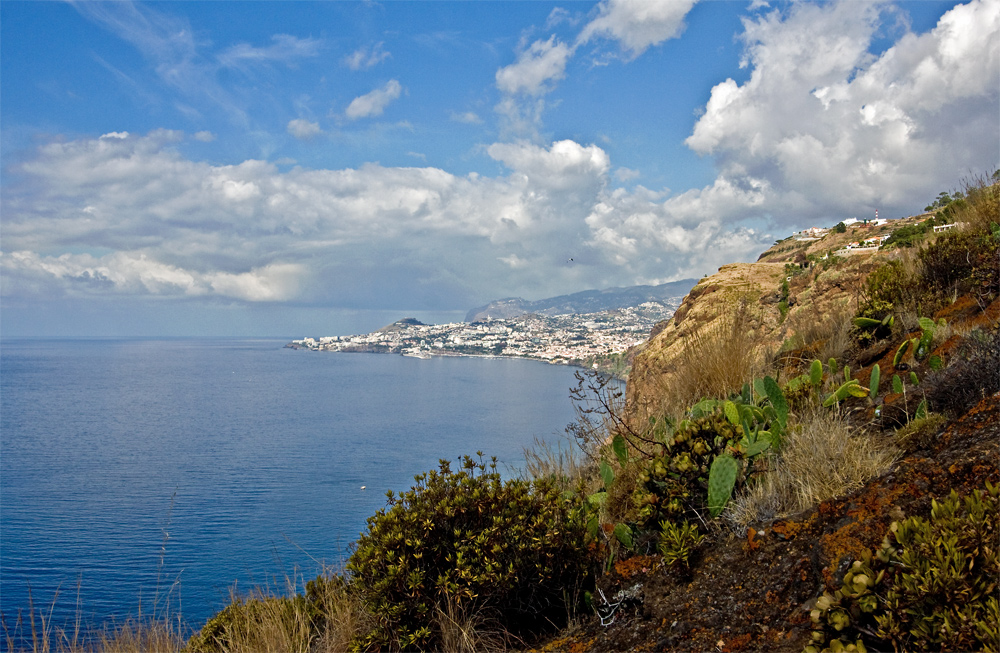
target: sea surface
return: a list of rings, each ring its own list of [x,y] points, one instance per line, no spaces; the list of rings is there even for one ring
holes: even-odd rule
[[[567,391],[574,382],[572,368],[514,359],[454,358],[415,359],[392,355],[323,353],[283,349],[286,340],[262,339],[6,339],[0,342],[0,609],[9,628],[31,598],[36,608],[52,609],[52,623],[59,626],[81,616],[84,625],[97,626],[139,614],[179,616],[194,629],[227,604],[231,592],[264,585],[283,593],[290,578],[299,584],[316,576],[324,565],[339,567],[368,517],[386,504],[385,491],[409,489],[414,475],[478,450],[499,458],[505,476],[515,476],[534,437],[557,441],[574,415]]]

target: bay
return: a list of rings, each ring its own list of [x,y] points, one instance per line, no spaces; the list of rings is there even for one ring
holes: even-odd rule
[[[416,474],[480,450],[499,459],[501,471],[510,477],[522,465],[522,450],[534,441],[559,439],[574,413],[568,397],[574,369],[523,360],[470,358],[413,359],[393,355],[320,353],[282,349],[286,340],[262,339],[5,339],[0,344],[0,608],[8,625],[28,604],[29,588],[36,607],[54,605],[53,624],[68,623],[78,616],[93,627],[141,613],[178,616],[195,628],[229,601],[230,592],[266,585],[281,593],[290,577],[300,585],[326,566],[342,565],[349,545],[365,527],[365,519],[386,504],[385,490],[407,490]]]

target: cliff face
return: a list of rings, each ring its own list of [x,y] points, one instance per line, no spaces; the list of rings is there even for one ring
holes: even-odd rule
[[[763,357],[798,348],[806,342],[814,345],[813,355],[826,360],[821,350],[824,343],[846,335],[837,331],[849,323],[868,273],[887,258],[899,256],[899,251],[868,253],[834,259],[804,260],[802,264],[794,262],[795,254],[807,251],[816,259],[815,251],[822,251],[822,241],[807,241],[797,245],[782,241],[763,254],[758,262],[732,264],[721,267],[716,274],[701,279],[685,298],[672,319],[654,329],[652,337],[635,356],[627,388],[627,401],[631,415],[643,419],[656,412],[659,398],[674,376],[688,365],[700,363],[684,353],[698,337],[718,329],[738,328],[743,336],[760,348]],[[732,314],[733,304],[746,304],[749,319],[742,325],[723,324],[724,317]]]

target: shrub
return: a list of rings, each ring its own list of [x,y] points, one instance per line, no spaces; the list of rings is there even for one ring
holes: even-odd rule
[[[907,277],[903,264],[899,261],[893,260],[885,263],[878,267],[868,276],[860,302],[857,316],[877,320],[881,320],[891,313],[896,306],[901,302],[908,287]],[[875,337],[886,337],[887,333]]]
[[[688,567],[690,558],[705,537],[699,533],[697,526],[685,521],[677,523],[665,520],[660,523],[661,531],[658,549],[663,558],[664,563],[669,567],[680,566]]]
[[[985,491],[975,491],[963,501],[954,490],[943,502],[932,502],[930,520],[913,517],[892,525],[880,549],[874,556],[867,552],[855,562],[844,577],[842,587],[834,592],[823,592],[811,614],[814,628],[812,644],[804,649],[808,653],[854,649],[863,651],[869,646],[890,643],[894,650],[996,650],[1000,645],[1000,608],[997,597],[1000,574],[1000,556],[998,552],[1000,487],[987,484]]]
[[[260,594],[246,598],[235,597],[228,606],[208,620],[199,632],[192,636],[185,647],[185,653],[228,653],[273,650],[308,652],[315,633],[312,610],[302,595],[289,598]]]
[[[970,333],[946,368],[934,374],[928,381],[925,387],[925,391],[934,409],[953,415],[961,415],[985,397],[1000,392],[1000,330],[989,334],[978,330]]]
[[[787,423],[788,405],[777,383],[768,377],[753,384],[759,388],[758,395],[764,395],[764,385],[772,385],[767,398],[752,400],[750,384],[745,385],[742,395],[735,395],[733,400],[702,400],[690,410],[691,418],[683,420],[669,431],[662,420],[659,430],[654,425],[654,434],[662,443],[661,450],[649,460],[638,478],[641,484],[632,499],[639,508],[638,521],[642,529],[651,530],[664,521],[678,521],[688,516],[702,518],[707,511],[713,518],[720,514],[732,496],[742,489],[754,466],[754,461],[765,451],[780,444]]]
[[[376,621],[372,629],[353,644],[363,650],[427,649],[443,646],[442,633],[432,627],[442,603],[466,614],[488,613],[516,635],[527,635],[567,615],[565,588],[580,587],[590,571],[582,527],[572,515],[572,505],[550,481],[502,480],[496,469],[495,458],[489,466],[465,456],[461,471],[452,472],[448,461],[441,460],[440,469],[416,476],[416,486],[397,498],[389,492],[389,505],[368,519],[368,530],[358,539],[347,565],[355,587]]]

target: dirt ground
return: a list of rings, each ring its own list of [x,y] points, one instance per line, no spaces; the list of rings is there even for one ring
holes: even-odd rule
[[[809,609],[824,589],[834,589],[854,558],[864,549],[878,547],[891,522],[913,515],[928,516],[932,498],[946,497],[952,488],[964,493],[1000,479],[1000,396],[988,397],[930,438],[925,448],[908,454],[887,474],[847,497],[827,501],[801,514],[751,529],[745,538],[730,536],[702,545],[700,557],[692,561],[690,573],[667,571],[657,565],[658,557],[638,557],[620,564],[598,584],[608,601],[624,598],[616,612],[603,623],[595,615],[535,650],[581,653],[592,651],[752,651],[799,652],[808,644],[811,628]]]

